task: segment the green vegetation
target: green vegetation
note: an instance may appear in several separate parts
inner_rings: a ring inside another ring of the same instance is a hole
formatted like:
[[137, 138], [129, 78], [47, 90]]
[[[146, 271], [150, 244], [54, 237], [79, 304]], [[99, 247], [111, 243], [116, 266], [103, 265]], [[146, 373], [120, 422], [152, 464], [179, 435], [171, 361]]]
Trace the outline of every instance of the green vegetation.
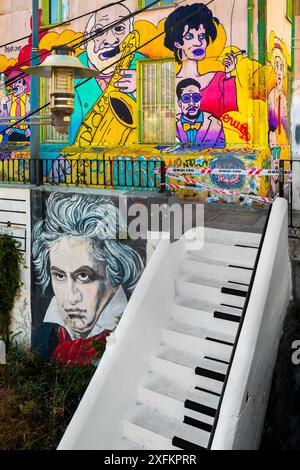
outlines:
[[49, 450], [56, 449], [65, 430], [77, 407], [95, 371], [95, 366], [75, 367], [66, 366], [54, 361], [48, 362], [43, 360], [31, 353], [21, 353], [11, 348], [7, 358], [7, 364], [0, 366], [0, 450]]
[[21, 284], [20, 273], [20, 266], [23, 262], [22, 256], [18, 249], [18, 244], [13, 238], [7, 235], [1, 235], [0, 238], [0, 314], [0, 339], [2, 338], [6, 344], [7, 351], [9, 348], [9, 342], [10, 334], [9, 330], [10, 320], [10, 315], [13, 307], [16, 294]]

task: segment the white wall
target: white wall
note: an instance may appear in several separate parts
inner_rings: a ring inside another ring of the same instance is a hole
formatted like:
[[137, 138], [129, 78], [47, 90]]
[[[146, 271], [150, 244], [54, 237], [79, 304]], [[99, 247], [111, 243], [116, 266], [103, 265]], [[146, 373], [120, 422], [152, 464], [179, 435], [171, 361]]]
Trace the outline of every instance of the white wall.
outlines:
[[30, 349], [31, 331], [31, 312], [30, 297], [31, 275], [30, 263], [31, 253], [31, 237], [30, 233], [31, 229], [30, 214], [30, 190], [26, 189], [20, 189], [6, 188], [2, 186], [0, 189], [0, 234], [6, 233], [12, 235], [20, 244], [20, 250], [24, 257], [26, 267], [22, 267], [21, 272], [21, 279], [23, 284], [17, 296], [12, 314], [11, 330], [15, 337], [17, 342], [23, 349]]
[[282, 333], [282, 328], [292, 290], [291, 271], [288, 248], [288, 209], [287, 202], [282, 199], [277, 199], [273, 207], [250, 300], [227, 386], [212, 449], [235, 450], [241, 449], [254, 450], [259, 448], [269, 394], [279, 343]]
[[286, 0], [276, 0], [276, 8], [274, 8], [274, 0], [268, 0], [267, 5], [267, 39], [273, 30], [278, 38], [282, 39], [286, 43], [288, 51], [291, 51], [292, 34], [292, 26], [286, 15]]

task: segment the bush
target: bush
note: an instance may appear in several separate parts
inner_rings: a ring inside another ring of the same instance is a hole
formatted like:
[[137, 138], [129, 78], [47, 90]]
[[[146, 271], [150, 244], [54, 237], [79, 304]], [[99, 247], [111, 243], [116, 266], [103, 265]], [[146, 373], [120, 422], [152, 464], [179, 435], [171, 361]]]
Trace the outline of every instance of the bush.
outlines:
[[6, 348], [9, 349], [9, 338], [10, 334], [9, 330], [10, 320], [10, 316], [14, 303], [17, 292], [21, 284], [20, 273], [20, 266], [23, 262], [22, 256], [18, 249], [18, 244], [13, 238], [7, 235], [1, 235], [0, 238], [0, 311], [0, 339], [2, 338], [6, 344]]
[[53, 361], [48, 363], [32, 353], [22, 354], [15, 350], [8, 353], [7, 364], [0, 366], [0, 450], [51, 450], [56, 449], [93, 375], [95, 370], [95, 366], [75, 367], [69, 367]]

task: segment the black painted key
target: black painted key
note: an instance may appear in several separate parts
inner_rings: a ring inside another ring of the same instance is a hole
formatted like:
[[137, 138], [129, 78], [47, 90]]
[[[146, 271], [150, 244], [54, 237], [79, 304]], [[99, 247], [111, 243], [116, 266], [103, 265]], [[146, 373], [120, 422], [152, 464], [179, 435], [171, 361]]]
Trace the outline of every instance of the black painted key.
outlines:
[[195, 427], [202, 430], [210, 433], [212, 430], [212, 425], [203, 422], [195, 419], [188, 416], [185, 416], [184, 419], [184, 423], [193, 427]]
[[214, 318], [223, 320], [228, 321], [239, 323], [240, 323], [241, 319], [241, 317], [235, 315], [229, 314], [222, 312], [215, 311], [214, 314]]
[[208, 337], [206, 337], [206, 340], [209, 341], [215, 342], [221, 344], [227, 345], [230, 346], [234, 346], [234, 343], [228, 342], [214, 338]]
[[203, 447], [187, 441], [178, 437], [175, 436], [172, 441], [172, 445], [181, 449], [185, 450], [189, 450], [202, 451], [207, 450], [207, 449]]
[[204, 368], [196, 367], [195, 371], [196, 375], [200, 375], [200, 376], [215, 380], [217, 381], [224, 382], [225, 378], [225, 374], [219, 373], [212, 370], [209, 370]]
[[190, 400], [186, 400], [184, 404], [185, 408], [187, 408], [193, 411], [199, 412], [200, 413], [214, 418], [216, 414], [216, 409], [212, 408], [202, 404], [194, 402]]
[[247, 291], [243, 291], [235, 289], [233, 289], [224, 287], [222, 288], [221, 289], [221, 293], [235, 296], [242, 297], [246, 298], [247, 296]]

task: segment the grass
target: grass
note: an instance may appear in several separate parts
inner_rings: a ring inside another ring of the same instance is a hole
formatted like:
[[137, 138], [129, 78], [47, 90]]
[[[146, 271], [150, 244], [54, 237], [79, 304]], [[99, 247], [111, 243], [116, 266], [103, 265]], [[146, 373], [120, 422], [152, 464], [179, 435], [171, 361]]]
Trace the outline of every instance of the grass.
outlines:
[[15, 350], [8, 355], [6, 365], [0, 365], [0, 450], [52, 450], [57, 448], [66, 428], [76, 409], [95, 371], [95, 366], [75, 367], [66, 366], [54, 361], [48, 362], [41, 359], [33, 353], [21, 353]]

